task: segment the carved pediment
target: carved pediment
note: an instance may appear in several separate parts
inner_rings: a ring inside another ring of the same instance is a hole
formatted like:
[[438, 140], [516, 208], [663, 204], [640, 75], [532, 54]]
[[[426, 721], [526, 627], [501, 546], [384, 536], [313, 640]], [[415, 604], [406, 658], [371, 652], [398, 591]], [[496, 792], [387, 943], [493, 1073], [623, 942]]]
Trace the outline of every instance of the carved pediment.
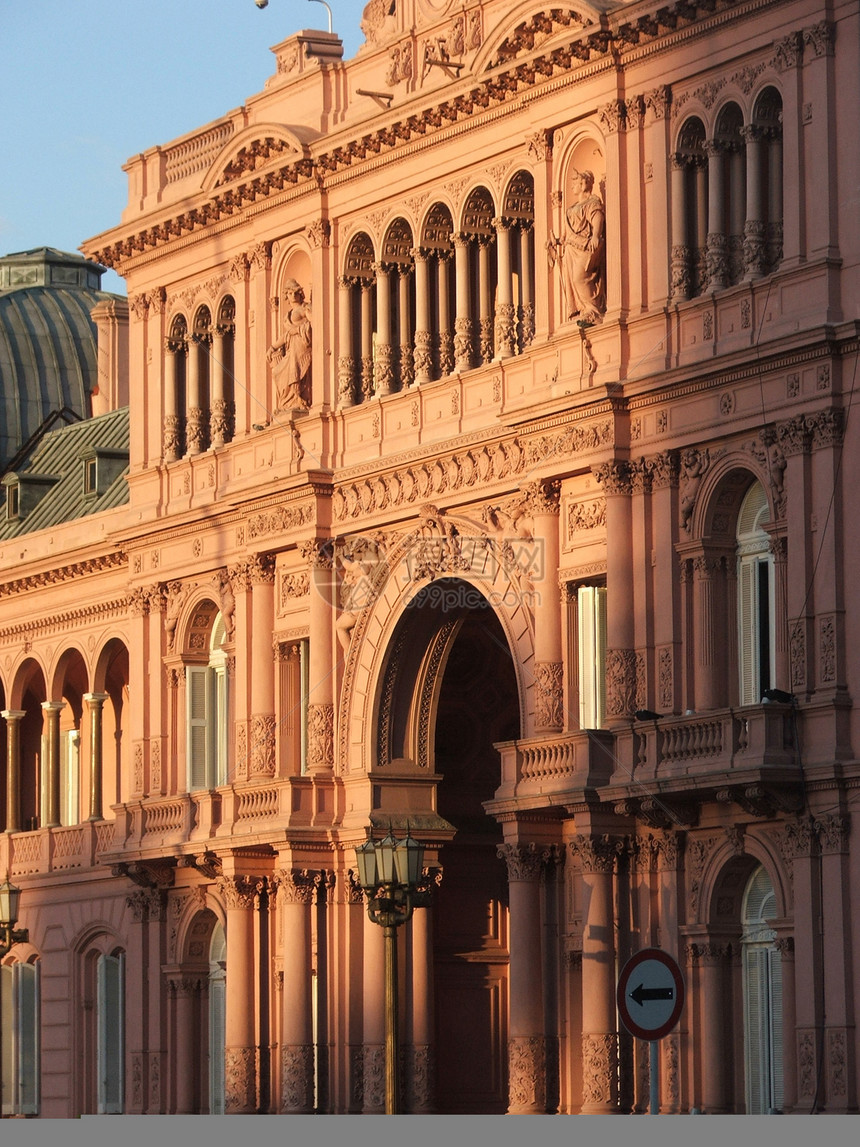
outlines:
[[284, 165], [307, 157], [307, 142], [298, 130], [278, 125], [259, 125], [246, 130], [231, 140], [228, 146], [221, 151], [212, 165], [205, 185], [207, 190], [214, 189], [270, 167]]
[[567, 4], [540, 9], [508, 31], [492, 50], [487, 61], [487, 67], [492, 68], [539, 49], [550, 40], [566, 32], [575, 33], [592, 25], [595, 21], [585, 5], [577, 9]]

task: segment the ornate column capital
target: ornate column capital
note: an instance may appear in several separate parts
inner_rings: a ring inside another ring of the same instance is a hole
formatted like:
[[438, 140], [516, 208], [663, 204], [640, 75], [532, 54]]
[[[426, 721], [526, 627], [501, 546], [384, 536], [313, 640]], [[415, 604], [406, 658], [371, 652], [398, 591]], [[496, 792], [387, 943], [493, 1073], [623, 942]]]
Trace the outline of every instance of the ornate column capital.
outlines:
[[632, 493], [632, 468], [630, 463], [622, 460], [608, 462], [592, 467], [592, 472], [597, 480], [603, 487], [607, 495], [621, 494], [628, 495]]
[[282, 868], [278, 870], [276, 881], [278, 904], [289, 904], [308, 905], [313, 903], [321, 883], [322, 877], [321, 872], [305, 869]]
[[216, 886], [227, 910], [251, 910], [257, 906], [258, 899], [265, 886], [265, 879], [261, 877], [237, 876], [219, 876], [216, 881]]
[[583, 872], [594, 874], [612, 874], [619, 845], [618, 839], [608, 834], [603, 834], [595, 836], [588, 834], [578, 834], [569, 841], [569, 849], [572, 857], [579, 861]]
[[509, 881], [537, 882], [540, 878], [544, 864], [549, 858], [552, 850], [532, 842], [523, 844], [515, 844], [505, 843], [497, 846], [497, 856], [506, 861]]

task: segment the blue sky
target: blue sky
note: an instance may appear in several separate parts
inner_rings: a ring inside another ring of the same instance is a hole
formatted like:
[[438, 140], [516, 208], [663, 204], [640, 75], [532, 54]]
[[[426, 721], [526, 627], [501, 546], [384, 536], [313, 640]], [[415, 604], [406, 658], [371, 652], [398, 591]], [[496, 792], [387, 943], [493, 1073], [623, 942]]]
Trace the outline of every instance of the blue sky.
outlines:
[[[271, 0], [263, 11], [251, 0], [0, 0], [0, 163], [0, 255], [43, 245], [73, 251], [86, 239], [117, 224], [126, 202], [127, 183], [122, 164], [132, 155], [219, 117], [259, 90], [275, 68], [269, 48], [301, 28], [328, 28], [327, 8], [315, 0]], [[345, 57], [353, 56], [363, 40], [359, 26], [364, 0], [330, 0], [334, 30], [344, 41]], [[124, 292], [124, 283], [110, 272], [102, 283], [106, 289]]]

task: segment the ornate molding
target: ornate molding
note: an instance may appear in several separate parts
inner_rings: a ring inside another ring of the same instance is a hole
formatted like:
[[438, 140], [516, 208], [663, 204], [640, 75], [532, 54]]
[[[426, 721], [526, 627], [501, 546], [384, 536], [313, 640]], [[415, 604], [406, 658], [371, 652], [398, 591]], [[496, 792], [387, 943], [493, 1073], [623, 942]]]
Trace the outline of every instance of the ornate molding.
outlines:
[[534, 669], [536, 689], [535, 708], [535, 726], [537, 730], [558, 730], [563, 728], [564, 721], [563, 708], [563, 662], [535, 662]]
[[546, 1038], [541, 1036], [510, 1037], [508, 1048], [509, 1082], [509, 1113], [545, 1112], [547, 1095], [546, 1066]]
[[618, 850], [619, 840], [608, 833], [596, 836], [585, 834], [576, 834], [569, 842], [570, 855], [578, 861], [583, 873], [609, 875], [613, 872]]
[[308, 707], [308, 748], [307, 752], [308, 768], [315, 770], [328, 770], [334, 767], [334, 704], [310, 703]]

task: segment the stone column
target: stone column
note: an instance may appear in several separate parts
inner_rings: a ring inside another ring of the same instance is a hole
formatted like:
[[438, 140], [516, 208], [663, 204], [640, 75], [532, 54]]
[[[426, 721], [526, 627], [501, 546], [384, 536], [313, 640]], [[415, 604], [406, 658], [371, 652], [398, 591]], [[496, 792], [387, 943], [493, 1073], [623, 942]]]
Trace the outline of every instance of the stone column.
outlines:
[[728, 980], [729, 964], [732, 953], [731, 944], [712, 941], [691, 945], [691, 956], [699, 963], [700, 973], [702, 1029], [699, 1044], [702, 1066], [702, 1106], [705, 1114], [718, 1114], [727, 1112], [726, 1075], [726, 1044], [727, 1002], [731, 994]]
[[720, 670], [725, 667], [726, 643], [722, 636], [723, 625], [716, 620], [722, 616], [722, 579], [724, 572], [724, 561], [721, 555], [709, 552], [698, 554], [693, 560], [694, 579], [693, 584], [693, 617], [695, 662], [694, 666], [695, 680], [694, 686], [695, 706], [696, 711], [713, 710], [727, 703], [726, 691], [727, 687], [726, 674]]
[[541, 935], [541, 895], [540, 880], [545, 851], [534, 844], [505, 844], [498, 847], [499, 856], [506, 861], [509, 881], [510, 936], [509, 989], [509, 1113], [546, 1113], [546, 1042], [543, 1006]]
[[452, 258], [452, 250], [439, 250], [436, 252], [437, 262], [438, 320], [438, 360], [440, 377], [444, 377], [454, 371], [454, 337], [451, 310], [449, 264]]
[[276, 715], [277, 721], [279, 753], [279, 776], [301, 776], [302, 760], [302, 708], [301, 697], [302, 691], [301, 676], [302, 648], [299, 642], [278, 643], [275, 653], [279, 680], [279, 709]]
[[669, 451], [651, 458], [651, 475], [652, 541], [654, 556], [653, 581], [654, 606], [653, 615], [653, 640], [657, 659], [655, 704], [658, 711], [669, 714], [681, 709], [680, 648], [680, 633], [676, 631], [676, 619], [681, 616], [681, 592], [677, 557], [674, 546], [677, 536], [679, 466], [678, 453]]
[[430, 253], [425, 248], [415, 247], [411, 252], [414, 262], [415, 271], [416, 301], [415, 344], [413, 360], [414, 382], [418, 384], [428, 381], [432, 378], [432, 331], [430, 297]]
[[727, 285], [729, 278], [728, 255], [728, 242], [726, 230], [724, 184], [725, 149], [723, 143], [715, 139], [707, 142], [706, 147], [709, 159], [708, 168], [708, 191], [707, 261], [709, 289], [722, 289]]
[[88, 704], [90, 716], [90, 781], [89, 820], [99, 820], [103, 818], [102, 796], [103, 790], [103, 733], [102, 722], [104, 702], [109, 699], [108, 693], [87, 693], [82, 697]]
[[529, 500], [534, 524], [535, 544], [541, 546], [540, 567], [534, 578], [534, 613], [535, 635], [534, 667], [535, 683], [534, 731], [559, 731], [564, 727], [561, 605], [558, 578], [560, 543], [559, 539], [560, 485], [559, 481], [544, 481], [522, 486], [523, 492]]
[[213, 344], [211, 378], [212, 382], [210, 401], [210, 443], [213, 448], [222, 448], [231, 435], [232, 412], [229, 408], [227, 394], [230, 389], [228, 382], [229, 375], [232, 370], [232, 357], [233, 325], [222, 323], [215, 326], [212, 333]]
[[399, 370], [399, 389], [411, 386], [415, 376], [411, 322], [411, 303], [410, 282], [413, 266], [401, 264], [397, 269], [398, 287]]
[[391, 314], [391, 283], [392, 269], [390, 264], [380, 262], [372, 264], [376, 275], [377, 330], [376, 357], [374, 365], [374, 387], [376, 395], [388, 395], [394, 390], [394, 349], [392, 343]]
[[412, 963], [411, 972], [409, 1032], [405, 1078], [408, 1112], [415, 1114], [426, 1114], [433, 1111], [435, 1066], [433, 1028], [434, 1030], [432, 910], [429, 906], [415, 909], [410, 924]]
[[487, 235], [478, 235], [477, 239], [478, 261], [479, 335], [478, 359], [479, 363], [489, 363], [493, 359], [494, 345], [493, 287], [491, 273], [491, 251], [492, 237]]
[[614, 839], [605, 834], [595, 836], [580, 833], [570, 840], [570, 855], [579, 861], [583, 888], [583, 903], [587, 905], [587, 915], [584, 921], [582, 957], [582, 1031], [583, 1113], [616, 1112], [618, 1105], [617, 1061], [618, 1057], [618, 1039], [616, 1025], [613, 896], [613, 874], [616, 851]]
[[536, 326], [535, 295], [535, 284], [534, 223], [522, 219], [519, 224], [520, 254], [520, 291], [521, 303], [519, 343], [521, 350], [530, 345], [534, 338]]
[[828, 812], [816, 819], [815, 826], [820, 848], [823, 936], [823, 1002], [825, 1026], [823, 1051], [826, 1065], [823, 1094], [819, 1096], [819, 1105], [831, 1115], [844, 1115], [857, 1112], [857, 1084], [856, 1030], [852, 986], [854, 970], [851, 954], [852, 944], [851, 901], [847, 891], [851, 884], [849, 841], [851, 823], [849, 815]]
[[361, 338], [361, 390], [362, 400], [371, 397], [374, 391], [373, 329], [373, 302], [375, 283], [371, 280], [362, 280], [360, 285], [361, 299], [360, 316]]
[[607, 688], [606, 711], [607, 725], [629, 727], [629, 720], [637, 707], [635, 638], [633, 611], [630, 607], [634, 594], [632, 546], [632, 471], [628, 462], [610, 462], [593, 469], [606, 494], [607, 580], [607, 637], [606, 668]]
[[768, 271], [774, 269], [782, 262], [784, 233], [783, 222], [783, 137], [781, 128], [771, 128], [768, 137], [768, 188], [769, 192], [768, 215], [768, 226], [766, 238]]
[[60, 728], [59, 716], [65, 705], [65, 701], [47, 701], [42, 703], [44, 717], [46, 764], [44, 771], [47, 795], [46, 810], [46, 823], [43, 827], [54, 827], [60, 825]]
[[453, 237], [455, 250], [456, 308], [454, 347], [454, 359], [457, 370], [467, 370], [471, 368], [474, 356], [474, 322], [472, 314], [471, 293], [471, 258], [472, 236], [459, 231]]
[[765, 273], [766, 251], [766, 229], [764, 219], [764, 207], [762, 169], [763, 150], [762, 146], [763, 134], [762, 128], [753, 124], [749, 124], [740, 129], [746, 144], [746, 215], [744, 227], [744, 277], [751, 280], [760, 277]]
[[175, 1083], [175, 1114], [191, 1114], [196, 1112], [195, 1093], [195, 1034], [194, 1013], [195, 997], [199, 994], [200, 980], [193, 977], [182, 976], [169, 979], [169, 990], [174, 999], [175, 1034], [173, 1072]]
[[255, 1028], [255, 986], [257, 974], [254, 958], [254, 916], [255, 900], [261, 881], [244, 876], [218, 877], [218, 888], [226, 909], [226, 942], [227, 946], [225, 1040], [225, 1114], [252, 1113], [256, 1111], [257, 1099]]
[[332, 550], [329, 544], [315, 539], [300, 545], [300, 551], [309, 564], [310, 587], [309, 648], [309, 684], [307, 769], [310, 774], [331, 772], [334, 761], [334, 706], [333, 617], [336, 601], [335, 573]]
[[356, 281], [348, 277], [338, 277], [339, 294], [338, 303], [338, 328], [339, 354], [337, 362], [338, 366], [338, 403], [341, 408], [348, 408], [355, 404], [355, 382], [356, 366], [353, 343], [353, 289]]
[[179, 375], [182, 368], [180, 357], [187, 353], [187, 345], [184, 339], [170, 337], [165, 342], [165, 414], [163, 432], [163, 453], [165, 462], [172, 462], [179, 458], [182, 447], [182, 418], [184, 411], [179, 411]]
[[251, 586], [251, 684], [252, 710], [250, 716], [249, 757], [249, 779], [267, 779], [275, 776], [275, 746], [276, 736], [275, 711], [275, 677], [272, 650], [272, 636], [274, 629], [274, 590], [275, 564], [272, 555], [253, 556], [248, 563], [248, 574]]
[[672, 259], [671, 297], [677, 301], [681, 301], [690, 298], [692, 284], [691, 275], [691, 253], [688, 244], [688, 228], [686, 197], [686, 174], [688, 163], [687, 157], [679, 153], [672, 155], [671, 192], [672, 216]]
[[207, 351], [209, 335], [195, 331], [190, 337], [187, 370], [187, 415], [186, 424], [187, 454], [192, 455], [199, 454], [205, 447], [205, 413], [202, 407], [201, 378], [202, 370], [202, 357]]
[[496, 230], [497, 250], [497, 293], [495, 313], [495, 341], [496, 351], [499, 358], [511, 357], [515, 353], [516, 341], [516, 319], [512, 288], [511, 230], [513, 221], [498, 216], [492, 222]]
[[792, 936], [777, 937], [776, 944], [781, 956], [782, 986], [783, 1075], [783, 1111], [790, 1114], [794, 1111], [797, 1100], [796, 1034], [795, 963], [794, 940]]
[[365, 910], [364, 916], [363, 975], [363, 1114], [380, 1114], [384, 1111], [386, 1071], [385, 1054], [385, 1002], [384, 939], [383, 928], [371, 921]]
[[6, 823], [5, 831], [9, 833], [21, 831], [20, 794], [20, 722], [26, 715], [26, 711], [6, 709], [0, 713], [7, 725], [7, 751], [6, 755], [7, 775]]
[[706, 275], [706, 267], [702, 267], [701, 258], [706, 255], [708, 222], [707, 209], [707, 189], [708, 185], [707, 162], [705, 156], [697, 156], [693, 163], [693, 167], [696, 191], [695, 245], [694, 256], [697, 265], [700, 269], [700, 288], [702, 274]]
[[149, 964], [146, 925], [150, 895], [139, 888], [125, 898], [125, 904], [129, 912], [126, 934], [126, 989], [125, 1012], [127, 1059], [130, 1066], [131, 1086], [127, 1093], [126, 1114], [141, 1114], [150, 1111], [148, 1089], [149, 1076], [148, 1063], [149, 1055], [147, 1013], [146, 1005], [148, 994], [144, 986], [148, 986]]
[[284, 984], [281, 1035], [281, 1089], [280, 1112], [306, 1114], [314, 1111], [314, 1052], [312, 1018], [311, 934], [311, 909], [320, 881], [320, 874], [304, 870], [280, 869], [278, 881], [277, 907], [282, 929], [284, 959]]

